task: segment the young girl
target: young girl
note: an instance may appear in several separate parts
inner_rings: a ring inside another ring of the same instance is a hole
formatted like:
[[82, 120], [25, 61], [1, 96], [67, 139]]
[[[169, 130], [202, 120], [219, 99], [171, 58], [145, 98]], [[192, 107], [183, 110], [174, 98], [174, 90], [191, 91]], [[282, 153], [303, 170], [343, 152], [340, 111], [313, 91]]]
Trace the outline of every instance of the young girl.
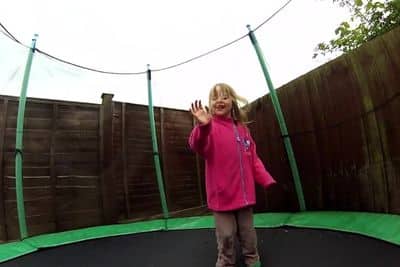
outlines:
[[206, 163], [206, 187], [208, 207], [213, 211], [215, 221], [218, 252], [217, 267], [230, 266], [235, 266], [235, 237], [238, 236], [246, 266], [260, 266], [259, 257], [257, 249], [257, 238], [253, 223], [253, 214], [252, 207], [255, 203], [255, 182], [266, 188], [276, 182], [266, 170], [256, 153], [256, 146], [246, 126], [246, 115], [239, 107], [239, 103], [248, 103], [245, 99], [237, 95], [229, 85], [220, 82], [212, 88], [209, 95], [209, 109], [202, 106], [201, 101], [192, 102], [190, 111], [198, 123], [192, 131], [189, 140], [189, 144], [192, 150], [196, 152], [204, 158]]

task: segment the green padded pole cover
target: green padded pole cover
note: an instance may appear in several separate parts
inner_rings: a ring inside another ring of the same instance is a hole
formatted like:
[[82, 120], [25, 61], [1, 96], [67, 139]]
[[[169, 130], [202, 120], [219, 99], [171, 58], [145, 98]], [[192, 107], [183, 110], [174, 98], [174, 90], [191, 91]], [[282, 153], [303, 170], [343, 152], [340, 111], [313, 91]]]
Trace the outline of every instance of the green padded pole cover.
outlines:
[[148, 64], [147, 76], [148, 86], [148, 103], [149, 117], [151, 132], [153, 152], [155, 168], [156, 168], [156, 173], [161, 202], [163, 213], [165, 219], [169, 218], [169, 213], [165, 193], [162, 174], [161, 169], [159, 155], [155, 123], [153, 104], [152, 97], [151, 75], [151, 71]]
[[23, 192], [23, 175], [22, 171], [23, 159], [23, 136], [24, 118], [26, 102], [26, 98], [29, 79], [30, 73], [33, 57], [35, 51], [37, 36], [39, 35], [35, 34], [32, 40], [32, 44], [29, 53], [25, 69], [19, 102], [17, 119], [16, 140], [15, 151], [16, 149], [15, 158], [15, 164], [16, 186], [17, 208], [19, 227], [21, 239], [27, 238], [28, 234], [25, 215], [24, 199]]
[[285, 121], [276, 92], [271, 79], [267, 68], [265, 62], [264, 57], [260, 48], [258, 42], [254, 33], [251, 29], [249, 25], [247, 25], [249, 32], [249, 36], [255, 50], [264, 74], [270, 93], [272, 102], [280, 128], [283, 139], [284, 144], [288, 157], [289, 163], [293, 177], [299, 205], [301, 211], [305, 211], [306, 207], [303, 192], [300, 178], [293, 150]]

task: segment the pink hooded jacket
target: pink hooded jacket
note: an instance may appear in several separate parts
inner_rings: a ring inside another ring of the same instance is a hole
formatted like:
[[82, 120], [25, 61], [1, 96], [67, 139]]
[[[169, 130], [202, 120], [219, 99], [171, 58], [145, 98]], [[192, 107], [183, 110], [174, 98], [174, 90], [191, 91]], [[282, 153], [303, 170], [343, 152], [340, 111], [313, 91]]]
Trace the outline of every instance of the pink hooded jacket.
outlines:
[[189, 138], [189, 144], [192, 150], [198, 153], [205, 159], [206, 165], [206, 187], [208, 207], [212, 210], [217, 211], [227, 211], [239, 209], [247, 206], [254, 205], [256, 201], [255, 192], [255, 182], [266, 188], [276, 182], [266, 170], [263, 164], [256, 153], [256, 146], [247, 128], [240, 124], [235, 125], [231, 118], [218, 117], [214, 116], [209, 124], [203, 125], [198, 125], [194, 127]]

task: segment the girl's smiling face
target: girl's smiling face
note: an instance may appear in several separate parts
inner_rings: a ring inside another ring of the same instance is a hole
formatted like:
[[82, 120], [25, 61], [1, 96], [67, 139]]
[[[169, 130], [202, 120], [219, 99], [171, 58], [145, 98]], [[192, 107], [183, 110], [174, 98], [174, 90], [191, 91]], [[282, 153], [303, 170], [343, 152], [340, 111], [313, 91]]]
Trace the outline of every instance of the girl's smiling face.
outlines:
[[211, 96], [210, 102], [211, 104], [211, 112], [213, 115], [230, 118], [231, 117], [232, 103], [232, 98], [226, 90], [223, 90], [220, 86], [216, 86], [215, 90]]

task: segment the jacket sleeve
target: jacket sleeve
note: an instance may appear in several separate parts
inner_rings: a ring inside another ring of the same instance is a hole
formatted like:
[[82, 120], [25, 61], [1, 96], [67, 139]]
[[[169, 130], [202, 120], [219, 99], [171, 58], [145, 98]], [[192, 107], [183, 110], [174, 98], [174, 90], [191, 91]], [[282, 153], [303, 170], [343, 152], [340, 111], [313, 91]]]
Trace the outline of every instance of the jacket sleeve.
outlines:
[[277, 183], [274, 179], [266, 169], [260, 158], [258, 156], [256, 150], [256, 145], [253, 139], [250, 134], [249, 134], [251, 142], [251, 150], [253, 162], [253, 168], [254, 178], [256, 182], [257, 183], [265, 188], [269, 187], [271, 185]]
[[191, 149], [192, 150], [200, 155], [205, 158], [210, 145], [210, 140], [209, 136], [211, 131], [211, 123], [213, 122], [211, 122], [205, 125], [196, 125], [193, 129], [190, 135], [189, 140], [188, 142]]

